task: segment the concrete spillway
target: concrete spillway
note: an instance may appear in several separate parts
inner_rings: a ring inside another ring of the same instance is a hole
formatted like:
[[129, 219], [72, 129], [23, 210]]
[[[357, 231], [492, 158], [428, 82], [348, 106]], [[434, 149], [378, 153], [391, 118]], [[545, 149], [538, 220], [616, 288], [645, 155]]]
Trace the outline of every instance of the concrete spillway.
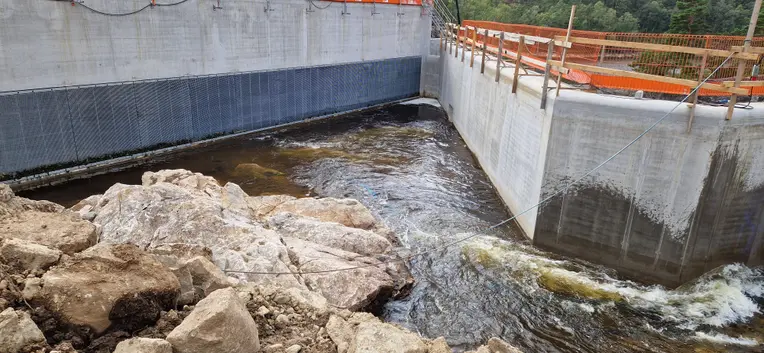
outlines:
[[687, 132], [689, 110], [683, 104], [647, 135], [583, 181], [539, 208], [532, 207], [594, 168], [631, 141], [675, 106], [677, 102], [635, 99], [563, 89], [556, 99], [553, 91], [545, 110], [540, 108], [542, 78], [520, 76], [518, 92], [511, 94], [511, 68], [502, 72], [501, 83], [494, 82], [496, 61], [490, 60], [483, 75], [478, 65], [472, 68], [453, 55], [439, 55], [436, 41], [426, 64], [423, 86], [440, 100], [450, 117], [513, 213], [519, 214], [518, 221], [528, 238], [541, 247], [617, 268], [621, 273], [652, 282], [677, 285], [726, 263], [743, 263], [752, 266], [761, 265], [764, 249], [764, 104], [751, 104], [752, 109], [738, 111], [732, 121], [724, 121], [726, 107], [698, 106], [693, 127]]

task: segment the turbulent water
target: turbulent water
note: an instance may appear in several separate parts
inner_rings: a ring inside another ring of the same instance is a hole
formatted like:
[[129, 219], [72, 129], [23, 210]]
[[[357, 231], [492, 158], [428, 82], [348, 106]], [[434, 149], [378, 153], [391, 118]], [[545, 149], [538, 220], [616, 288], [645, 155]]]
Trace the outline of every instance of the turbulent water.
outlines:
[[[409, 265], [417, 283], [408, 299], [389, 303], [383, 314], [385, 318], [432, 338], [444, 335], [453, 347], [466, 351], [496, 335], [529, 352], [747, 352], [764, 350], [764, 319], [759, 312], [764, 304], [764, 271], [739, 265], [724, 266], [693, 282], [673, 290], [619, 279], [615, 271], [533, 249], [513, 225], [485, 232], [465, 242], [415, 258]], [[482, 230], [509, 217], [494, 189], [440, 109], [426, 105], [399, 105], [291, 129], [242, 137], [167, 157], [150, 165], [21, 194], [29, 198], [46, 199], [69, 205], [91, 194], [100, 193], [115, 182], [139, 183], [142, 171], [169, 168], [184, 168], [214, 176], [222, 182], [234, 181], [251, 195], [279, 193], [358, 198], [399, 235], [403, 244], [412, 252], [435, 248]], [[235, 170], [240, 163], [256, 163], [265, 168], [259, 172]]]

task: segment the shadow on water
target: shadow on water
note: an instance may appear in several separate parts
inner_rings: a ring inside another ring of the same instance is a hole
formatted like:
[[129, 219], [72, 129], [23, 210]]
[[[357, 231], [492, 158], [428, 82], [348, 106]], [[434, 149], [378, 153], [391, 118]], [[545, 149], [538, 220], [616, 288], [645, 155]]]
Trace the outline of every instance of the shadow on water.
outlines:
[[[445, 336], [451, 345], [461, 350], [470, 349], [497, 335], [529, 352], [737, 352], [760, 351], [764, 338], [763, 319], [759, 314], [764, 288], [761, 270], [735, 265], [720, 268], [694, 282], [673, 290], [621, 280], [612, 270], [543, 252], [531, 247], [514, 224], [487, 233], [453, 247], [416, 258], [409, 264], [417, 283], [409, 298], [387, 304], [384, 317], [431, 338]], [[102, 193], [115, 182], [138, 184], [143, 171], [181, 167], [212, 176], [222, 182], [236, 182], [250, 195], [281, 194], [358, 198], [399, 235], [401, 242], [413, 252], [433, 248], [510, 217], [498, 195], [441, 109], [428, 105], [398, 105], [278, 131], [245, 136], [164, 157], [148, 165], [19, 194], [35, 199], [46, 199], [70, 206], [88, 195]]]

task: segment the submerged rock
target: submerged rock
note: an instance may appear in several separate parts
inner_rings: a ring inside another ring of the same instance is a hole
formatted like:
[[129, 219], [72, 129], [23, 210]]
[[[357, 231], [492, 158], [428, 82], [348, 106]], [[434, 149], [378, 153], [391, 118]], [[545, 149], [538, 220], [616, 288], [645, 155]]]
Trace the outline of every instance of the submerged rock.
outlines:
[[136, 329], [155, 322], [161, 310], [165, 310], [171, 307], [179, 293], [180, 286], [177, 279], [170, 270], [134, 245], [99, 245], [76, 255], [50, 270], [42, 277], [43, 285], [40, 299], [46, 308], [56, 314], [64, 323], [78, 327], [83, 326], [89, 328], [94, 334], [100, 334], [113, 325], [128, 329]]
[[0, 200], [0, 238], [13, 238], [38, 244], [62, 251], [67, 254], [72, 254], [83, 250], [95, 244], [98, 236], [97, 227], [93, 224], [82, 219], [78, 214], [65, 209], [61, 206], [47, 201], [35, 201], [20, 197], [16, 197], [7, 185], [0, 184], [2, 196]]
[[172, 344], [175, 352], [182, 353], [195, 353], [199, 352], [218, 353], [257, 352], [260, 348], [257, 327], [254, 321], [237, 295], [235, 290], [231, 288], [216, 290], [206, 298], [200, 301], [188, 317], [165, 338]]
[[233, 176], [238, 177], [246, 177], [251, 178], [262, 179], [275, 176], [284, 176], [284, 173], [274, 169], [270, 168], [263, 167], [258, 164], [254, 163], [244, 163], [237, 165], [233, 173]]
[[44, 335], [31, 319], [29, 315], [25, 312], [15, 310], [10, 307], [0, 313], [0, 353], [15, 353], [25, 351], [29, 352], [42, 348], [46, 346], [46, 341]]

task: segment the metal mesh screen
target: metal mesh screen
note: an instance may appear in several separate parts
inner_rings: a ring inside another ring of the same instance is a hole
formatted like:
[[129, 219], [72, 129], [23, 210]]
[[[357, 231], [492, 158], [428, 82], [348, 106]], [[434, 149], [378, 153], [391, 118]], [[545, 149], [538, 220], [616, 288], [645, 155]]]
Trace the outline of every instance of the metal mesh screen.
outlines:
[[265, 128], [302, 120], [314, 116], [341, 112], [413, 96], [419, 93], [421, 57], [408, 57], [378, 61], [328, 66], [169, 79], [0, 93], [0, 179], [7, 179], [77, 164], [230, 133]]

